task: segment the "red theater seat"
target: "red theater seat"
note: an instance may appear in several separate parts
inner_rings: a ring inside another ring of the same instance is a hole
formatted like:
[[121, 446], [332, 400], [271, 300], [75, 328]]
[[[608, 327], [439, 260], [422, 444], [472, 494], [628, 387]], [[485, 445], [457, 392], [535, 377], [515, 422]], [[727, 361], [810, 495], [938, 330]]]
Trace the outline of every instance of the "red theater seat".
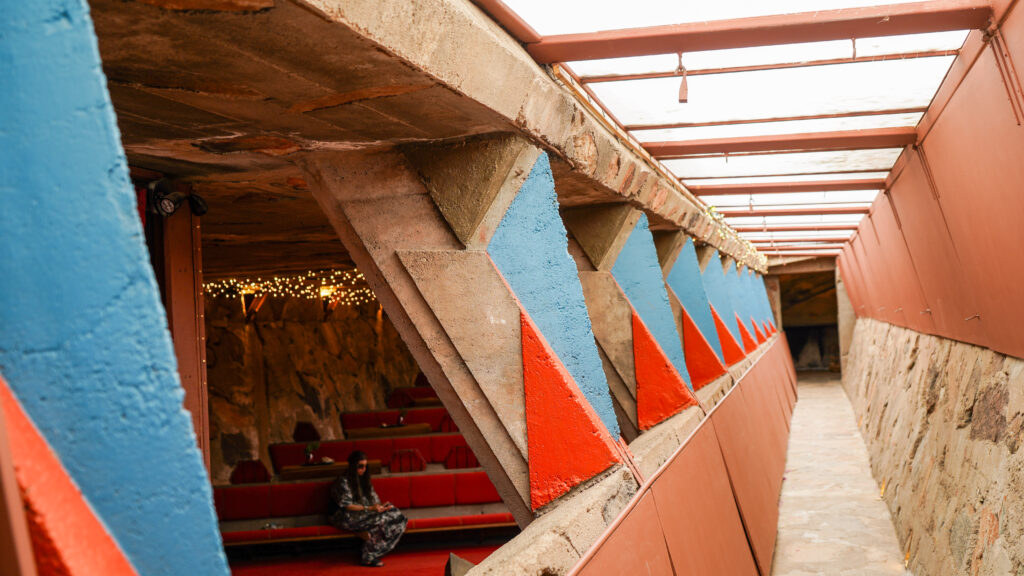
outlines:
[[431, 436], [409, 436], [407, 437], [398, 437], [394, 438], [394, 447], [395, 451], [402, 450], [410, 450], [414, 449], [419, 451], [420, 455], [430, 462], [429, 458], [431, 454]]
[[431, 436], [431, 444], [430, 461], [436, 463], [443, 463], [451, 449], [457, 446], [467, 446], [464, 438], [461, 434], [454, 433], [450, 434], [443, 434]]
[[419, 518], [409, 520], [407, 530], [426, 530], [451, 527], [462, 525], [461, 517], [455, 516], [447, 517]]
[[378, 477], [373, 479], [374, 488], [382, 502], [389, 502], [399, 508], [408, 508], [412, 506], [410, 499], [410, 477], [403, 476], [401, 477]]
[[390, 472], [416, 472], [423, 471], [426, 467], [426, 462], [418, 449], [402, 449], [393, 451], [389, 467]]
[[485, 472], [470, 472], [464, 473], [454, 474], [455, 482], [455, 495], [457, 504], [474, 504], [500, 502], [501, 498], [487, 476]]
[[499, 524], [515, 524], [514, 518], [511, 513], [492, 513], [488, 514], [469, 515], [461, 517], [461, 522], [463, 526]]
[[221, 521], [242, 520], [270, 517], [271, 513], [271, 485], [265, 485], [251, 486], [244, 485], [240, 486], [219, 487], [214, 489], [214, 502], [218, 517]]
[[444, 462], [445, 468], [450, 469], [454, 469], [475, 468], [480, 466], [478, 460], [468, 446], [454, 446], [449, 452]]
[[438, 427], [438, 431], [443, 432], [458, 432], [458, 428], [454, 422], [448, 414], [445, 415]]
[[302, 527], [281, 528], [268, 530], [270, 539], [273, 540], [296, 539], [305, 539], [319, 536], [320, 530], [320, 526], [306, 526]]
[[233, 470], [230, 476], [229, 482], [234, 485], [239, 484], [266, 483], [270, 481], [270, 475], [264, 464], [258, 460], [246, 460], [238, 463]]
[[432, 431], [436, 432], [441, 431], [442, 423], [446, 418], [450, 419], [446, 411], [442, 406], [435, 408], [429, 408], [411, 409], [406, 412], [404, 419], [404, 424], [412, 424], [425, 423], [430, 424]]
[[[362, 439], [354, 441], [355, 444], [354, 449], [364, 451], [367, 455], [368, 459], [375, 460], [379, 460], [386, 465], [390, 462], [394, 448], [394, 441], [390, 438], [376, 438], [374, 439]], [[348, 455], [347, 453], [344, 458], [347, 459]]]
[[222, 540], [224, 544], [241, 543], [249, 543], [262, 541], [266, 541], [270, 539], [270, 530], [256, 530], [240, 531], [226, 532], [222, 533]]
[[272, 489], [271, 517], [301, 516], [308, 515], [324, 514], [328, 510], [330, 481], [326, 482], [311, 482], [291, 484], [275, 484]]
[[[317, 452], [317, 456], [321, 458], [328, 457], [337, 462], [346, 462], [350, 454], [357, 449], [356, 445], [356, 441], [348, 440], [336, 440], [332, 441], [322, 442]], [[374, 460], [380, 460], [377, 457], [371, 456], [367, 459]]]
[[455, 504], [455, 480], [453, 474], [443, 474], [439, 475], [419, 476], [410, 476], [410, 501], [411, 507], [422, 507], [449, 506]]

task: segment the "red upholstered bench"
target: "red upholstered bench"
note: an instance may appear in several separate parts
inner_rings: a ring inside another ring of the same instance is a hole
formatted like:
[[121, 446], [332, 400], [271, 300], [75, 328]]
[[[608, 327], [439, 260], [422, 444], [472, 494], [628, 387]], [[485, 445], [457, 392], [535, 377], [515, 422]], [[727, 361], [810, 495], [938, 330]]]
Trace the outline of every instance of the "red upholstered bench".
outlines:
[[[311, 525], [253, 529], [249, 527], [235, 530], [221, 528], [224, 545], [258, 544], [259, 542], [354, 537], [352, 533], [328, 526], [323, 515], [328, 508], [330, 481], [296, 483], [228, 486], [214, 488], [214, 500], [219, 520], [223, 523], [242, 521], [257, 521], [296, 517], [319, 517], [318, 524]], [[373, 478], [374, 486], [382, 501], [390, 502], [402, 509], [449, 506], [459, 504], [484, 504], [501, 502], [498, 494], [482, 471], [471, 472], [385, 477]], [[456, 529], [462, 527], [514, 526], [513, 518], [507, 512], [428, 518], [418, 518], [410, 521], [408, 531], [430, 531]]]
[[412, 387], [401, 387], [394, 389], [387, 399], [386, 404], [389, 408], [400, 408], [412, 406], [418, 402], [437, 400], [437, 393], [430, 387], [418, 386]]
[[[394, 450], [417, 449], [429, 463], [444, 463], [452, 448], [458, 446], [467, 447], [466, 441], [459, 432], [388, 438], [374, 438], [351, 440], [337, 440], [321, 442], [316, 454], [318, 458], [328, 457], [338, 462], [346, 461], [353, 450], [363, 450], [370, 460], [379, 460], [383, 465], [389, 466]], [[275, 471], [279, 474], [283, 467], [300, 465], [305, 462], [305, 443], [282, 443], [269, 445], [269, 450]]]
[[446, 469], [452, 469], [475, 468], [480, 466], [479, 462], [474, 453], [470, 450], [468, 446], [453, 446], [444, 460], [444, 465]]
[[[397, 424], [399, 416], [403, 411], [398, 409], [341, 413], [341, 419], [342, 427], [346, 430], [354, 429], [379, 427], [383, 425], [392, 426]], [[411, 407], [404, 410], [404, 423], [409, 424], [418, 424], [425, 423], [430, 425], [433, 432], [439, 432], [443, 422], [447, 416], [446, 410], [442, 407]]]

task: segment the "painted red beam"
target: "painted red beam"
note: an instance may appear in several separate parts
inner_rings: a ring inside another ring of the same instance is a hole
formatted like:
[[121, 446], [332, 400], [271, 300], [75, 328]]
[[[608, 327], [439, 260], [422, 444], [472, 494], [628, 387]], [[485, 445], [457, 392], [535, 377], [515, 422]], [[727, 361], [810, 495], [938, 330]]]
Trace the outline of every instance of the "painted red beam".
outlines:
[[799, 243], [843, 243], [850, 239], [850, 236], [831, 236], [827, 237], [807, 237], [803, 238], [797, 237], [780, 237], [768, 238], [750, 239], [749, 241], [754, 244], [776, 244]]
[[527, 49], [538, 63], [545, 63], [738, 48], [958, 30], [983, 29], [988, 27], [993, 15], [991, 4], [978, 0], [937, 0], [922, 2], [788, 14], [585, 33], [545, 36], [538, 42], [527, 45]]
[[846, 230], [853, 231], [858, 229], [859, 224], [819, 224], [797, 225], [778, 225], [766, 224], [762, 226], [732, 226], [733, 230], [737, 232], [757, 232], [798, 231], [811, 231], [815, 232], [822, 231], [839, 231]]
[[716, 185], [692, 185], [686, 187], [697, 196], [723, 195], [736, 195], [833, 191], [845, 191], [878, 190], [885, 189], [886, 179], [852, 179], [845, 180], [808, 181]]
[[513, 10], [500, 0], [471, 0], [480, 8], [509, 32], [514, 37], [521, 42], [526, 43], [538, 42], [543, 38]]
[[[747, 72], [764, 71], [844, 64], [873, 62], [935, 57], [954, 56], [958, 55], [958, 50], [932, 50], [926, 51], [897, 53], [866, 56], [855, 56], [839, 58], [768, 64], [698, 69], [686, 69], [686, 76], [714, 75]], [[612, 74], [581, 76], [581, 83], [595, 83], [678, 77], [684, 74], [677, 70], [668, 71], [630, 74]]]
[[857, 130], [811, 133], [706, 139], [685, 141], [650, 142], [643, 145], [655, 158], [676, 158], [704, 154], [753, 153], [776, 151], [806, 151], [890, 148], [901, 148], [916, 143], [916, 130], [912, 127], [901, 127], [864, 130]]
[[774, 216], [807, 216], [849, 214], [867, 214], [871, 208], [867, 206], [856, 206], [852, 207], [846, 206], [835, 206], [833, 207], [815, 207], [766, 208], [756, 208], [752, 210], [748, 208], [737, 208], [717, 209], [718, 213], [726, 217]]
[[656, 130], [680, 128], [688, 128], [731, 125], [768, 123], [826, 119], [859, 117], [883, 115], [910, 114], [922, 114], [927, 111], [927, 107], [908, 107], [904, 108], [858, 111], [777, 117], [727, 120], [716, 120], [700, 122], [684, 122], [653, 124], [639, 124], [625, 125], [624, 129], [633, 131], [646, 130]]
[[834, 257], [839, 255], [840, 251], [818, 252], [774, 252], [776, 253], [759, 251], [759, 253], [769, 257], [787, 257], [785, 258], [794, 257]]

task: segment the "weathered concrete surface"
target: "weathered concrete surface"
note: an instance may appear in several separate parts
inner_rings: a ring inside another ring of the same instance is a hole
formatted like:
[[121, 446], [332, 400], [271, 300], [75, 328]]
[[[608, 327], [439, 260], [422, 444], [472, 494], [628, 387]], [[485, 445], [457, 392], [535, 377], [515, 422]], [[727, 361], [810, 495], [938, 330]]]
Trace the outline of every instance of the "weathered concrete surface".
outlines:
[[883, 488], [904, 551], [909, 552], [909, 568], [919, 575], [968, 574], [972, 576], [1024, 575], [1024, 451], [1020, 450], [1024, 435], [1024, 361], [985, 349], [863, 318], [857, 322], [843, 380], [870, 452], [873, 473]]
[[699, 406], [693, 406], [667, 419], [646, 431], [629, 444], [630, 451], [634, 454], [634, 460], [644, 479], [648, 478], [656, 472], [675, 452], [696, 428], [706, 415]]
[[642, 213], [626, 203], [574, 207], [562, 210], [561, 214], [566, 227], [573, 235], [597, 270], [610, 271]]
[[519, 534], [470, 571], [467, 576], [493, 576], [514, 574], [518, 576], [556, 576], [567, 574], [606, 529], [618, 516], [636, 493], [639, 486], [630, 472], [624, 468], [615, 468], [608, 474], [576, 488], [559, 501], [559, 505], [530, 524]]
[[849, 352], [853, 337], [853, 333], [856, 323], [856, 318], [853, 307], [847, 292], [846, 286], [837, 268], [835, 271], [836, 287], [837, 308], [838, 310], [837, 319], [839, 342], [839, 349], [841, 369], [845, 372]]
[[[719, 226], [678, 182], [657, 171], [649, 161], [630, 148], [600, 122], [565, 88], [534, 62], [518, 42], [467, 0], [381, 2], [377, 0], [344, 1], [330, 0], [305, 0], [304, 4], [328, 21], [339, 23], [373, 41], [449, 89], [463, 95], [495, 112], [497, 117], [512, 124], [524, 134], [545, 145], [561, 159], [554, 167], [561, 198], [588, 203], [629, 201], [669, 227], [681, 227], [697, 237], [704, 238], [727, 253], [743, 258], [747, 248], [728, 234], [714, 234]], [[756, 253], [744, 261], [763, 271], [765, 264]], [[428, 30], [436, 33], [409, 34], [409, 30]]]
[[807, 576], [821, 574], [836, 576], [873, 576], [906, 574], [890, 515], [871, 476], [866, 447], [857, 430], [853, 411], [836, 375], [829, 373], [801, 373], [799, 377], [799, 398], [792, 419], [785, 478], [780, 499], [778, 534], [772, 572], [773, 576]]

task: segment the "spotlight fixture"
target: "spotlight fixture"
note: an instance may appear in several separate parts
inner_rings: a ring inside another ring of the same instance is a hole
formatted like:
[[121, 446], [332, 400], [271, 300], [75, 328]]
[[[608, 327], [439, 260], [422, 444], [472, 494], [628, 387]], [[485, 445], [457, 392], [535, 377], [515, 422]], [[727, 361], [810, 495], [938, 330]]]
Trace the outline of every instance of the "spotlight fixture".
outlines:
[[681, 82], [678, 95], [678, 103], [688, 103], [687, 71], [682, 62], [682, 55], [681, 51], [678, 55], [678, 66], [676, 71], [681, 77]]
[[180, 205], [187, 200], [191, 211], [194, 215], [203, 216], [208, 212], [208, 206], [204, 199], [197, 194], [187, 194], [175, 190], [168, 179], [161, 179], [150, 183], [147, 188], [148, 193], [147, 204], [151, 212], [165, 217], [173, 215]]

